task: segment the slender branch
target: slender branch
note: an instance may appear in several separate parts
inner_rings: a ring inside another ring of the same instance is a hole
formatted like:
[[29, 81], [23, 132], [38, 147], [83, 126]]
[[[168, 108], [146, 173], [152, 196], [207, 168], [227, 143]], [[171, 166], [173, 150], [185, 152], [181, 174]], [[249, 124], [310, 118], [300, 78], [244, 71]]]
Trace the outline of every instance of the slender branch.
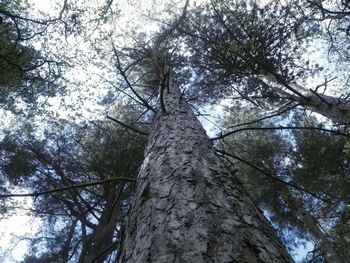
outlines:
[[161, 109], [163, 113], [166, 113], [166, 110], [164, 100], [164, 91], [166, 83], [166, 79], [167, 75], [163, 75], [162, 85], [160, 87], [160, 97], [159, 97]]
[[148, 136], [148, 133], [144, 132], [141, 131], [133, 127], [118, 120], [114, 118], [107, 115], [106, 117], [111, 120], [118, 124], [135, 132], [143, 135]]
[[212, 124], [216, 127], [221, 131], [224, 129], [218, 125], [214, 122], [207, 118], [206, 115], [213, 118], [216, 117], [209, 114], [205, 114], [200, 112], [194, 105], [190, 104], [189, 104], [192, 109], [196, 112], [195, 116], [201, 117]]
[[290, 182], [287, 182], [265, 171], [253, 164], [237, 156], [231, 154], [219, 149], [215, 148], [215, 150], [219, 153], [223, 155], [225, 155], [238, 160], [251, 167], [255, 169], [264, 175], [272, 179], [289, 186], [294, 188], [300, 191], [307, 193], [312, 196], [324, 202], [332, 204], [334, 203], [317, 195], [304, 188], [294, 184]]
[[122, 69], [121, 63], [119, 57], [118, 52], [113, 43], [112, 44], [113, 50], [117, 60], [117, 62], [116, 66], [120, 73], [123, 78], [127, 84], [130, 89], [133, 93], [142, 103], [145, 107], [154, 112], [155, 112], [155, 109], [151, 106], [150, 106], [148, 102], [139, 95], [135, 90], [127, 77], [125, 73], [125, 70]]
[[29, 196], [36, 197], [54, 193], [79, 188], [83, 188], [91, 186], [98, 185], [114, 181], [126, 181], [134, 183], [136, 182], [136, 180], [132, 178], [124, 177], [114, 177], [116, 178], [112, 178], [105, 180], [99, 180], [97, 181], [84, 183], [76, 184], [69, 186], [58, 188], [53, 189], [40, 192], [24, 193], [0, 194], [0, 198], [21, 197], [31, 197]]
[[[318, 3], [318, 1], [311, 1], [309, 0], [306, 2], [310, 3], [310, 8], [313, 4], [314, 5], [321, 11], [323, 18], [324, 19], [328, 18], [329, 19], [340, 19], [345, 17], [349, 15], [350, 15], [350, 12], [346, 11], [343, 11], [347, 8], [343, 8], [345, 9], [341, 11], [335, 11], [324, 8], [322, 4]], [[330, 14], [332, 15], [336, 15], [334, 16], [326, 17], [325, 14], [326, 13]]]
[[6, 15], [7, 16], [13, 19], [19, 19], [25, 21], [32, 22], [38, 24], [45, 25], [50, 21], [52, 20], [44, 21], [42, 21], [30, 18], [25, 17], [9, 12], [10, 11], [0, 9], [0, 14]]
[[179, 100], [179, 104], [181, 104], [183, 98], [186, 90], [186, 86], [181, 92], [181, 94]]
[[328, 83], [338, 78], [339, 77], [333, 77], [332, 79], [328, 80], [326, 79], [324, 83], [319, 85], [315, 87], [313, 91], [316, 92], [318, 91], [318, 88], [322, 87], [320, 86], [325, 86], [326, 87]]
[[105, 253], [106, 253], [110, 250], [115, 246], [118, 245], [119, 241], [118, 239], [116, 242], [114, 242], [102, 250], [98, 255], [93, 258], [92, 262], [98, 261], [96, 260], [98, 259], [105, 255]]
[[350, 134], [343, 133], [338, 131], [336, 131], [329, 129], [317, 127], [293, 127], [280, 126], [276, 127], [250, 127], [238, 129], [216, 137], [210, 139], [213, 140], [211, 141], [222, 139], [237, 132], [246, 131], [252, 130], [250, 131], [259, 130], [265, 131], [268, 130], [317, 130], [332, 133], [338, 135], [339, 135], [350, 138]]
[[107, 79], [101, 75], [97, 73], [92, 73], [98, 76], [104, 80], [118, 91], [122, 93], [128, 97], [132, 100], [139, 104], [143, 106], [143, 103], [136, 99], [131, 95], [126, 92], [122, 89], [118, 87], [111, 81]]
[[247, 125], [256, 123], [264, 120], [267, 119], [275, 117], [281, 115], [286, 112], [295, 108], [299, 106], [299, 104], [295, 104], [290, 107], [287, 108], [274, 114], [257, 119], [249, 122], [243, 123], [228, 127], [229, 128], [236, 128], [238, 127]]

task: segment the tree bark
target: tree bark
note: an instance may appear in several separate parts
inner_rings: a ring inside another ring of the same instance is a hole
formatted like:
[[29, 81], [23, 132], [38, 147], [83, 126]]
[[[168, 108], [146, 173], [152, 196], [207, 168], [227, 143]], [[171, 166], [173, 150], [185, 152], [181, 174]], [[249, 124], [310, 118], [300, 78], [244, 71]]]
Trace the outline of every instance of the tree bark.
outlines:
[[[263, 76], [269, 83], [272, 89], [279, 94], [284, 97], [288, 97], [302, 106], [310, 110], [318, 113], [338, 124], [350, 124], [350, 103], [347, 99], [334, 97], [318, 93], [318, 92], [311, 89], [307, 89], [297, 84], [286, 85], [290, 87], [293, 90], [288, 92], [281, 87], [285, 84], [279, 82], [272, 73], [264, 73]], [[294, 89], [296, 93], [292, 93]]]
[[136, 262], [189, 262], [193, 263], [206, 262], [237, 262], [244, 263], [263, 262], [270, 263], [293, 262], [271, 226], [262, 213], [252, 202], [243, 186], [235, 176], [230, 174], [228, 170], [215, 152], [210, 141], [201, 125], [186, 102], [181, 100], [180, 90], [171, 85], [169, 94], [164, 90], [164, 104], [166, 112], [158, 109], [153, 121], [152, 127], [145, 153], [145, 158], [139, 174], [134, 204], [126, 223], [119, 261], [131, 263]]
[[308, 108], [313, 111], [318, 113], [331, 120], [337, 124], [342, 124], [346, 125], [350, 124], [350, 102], [345, 99], [338, 98], [321, 94], [320, 93], [312, 92], [311, 91], [307, 93], [306, 99], [298, 97], [299, 104]]

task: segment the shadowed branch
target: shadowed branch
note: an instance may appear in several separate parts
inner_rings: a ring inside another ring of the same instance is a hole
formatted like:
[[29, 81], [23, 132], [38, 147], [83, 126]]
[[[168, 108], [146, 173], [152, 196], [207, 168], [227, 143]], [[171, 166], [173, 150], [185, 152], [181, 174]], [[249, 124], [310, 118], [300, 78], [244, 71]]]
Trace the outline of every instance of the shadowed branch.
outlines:
[[84, 183], [76, 184], [70, 186], [58, 188], [53, 189], [40, 192], [24, 193], [0, 194], [0, 198], [21, 197], [36, 197], [44, 195], [46, 195], [58, 192], [65, 191], [73, 189], [82, 188], [97, 185], [115, 181], [126, 181], [134, 183], [136, 182], [136, 180], [132, 178], [124, 177], [114, 177], [116, 178], [112, 178], [105, 180], [99, 180], [97, 181]]

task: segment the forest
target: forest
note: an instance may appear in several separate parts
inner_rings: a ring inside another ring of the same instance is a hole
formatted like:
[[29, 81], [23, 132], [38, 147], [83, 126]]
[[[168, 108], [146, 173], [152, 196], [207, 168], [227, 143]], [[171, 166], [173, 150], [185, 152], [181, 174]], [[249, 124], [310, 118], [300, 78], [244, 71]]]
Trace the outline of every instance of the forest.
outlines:
[[174, 263], [234, 262], [241, 263], [350, 263], [350, 0], [40, 0], [0, 0], [0, 261], [6, 263], [141, 263], [145, 262]]

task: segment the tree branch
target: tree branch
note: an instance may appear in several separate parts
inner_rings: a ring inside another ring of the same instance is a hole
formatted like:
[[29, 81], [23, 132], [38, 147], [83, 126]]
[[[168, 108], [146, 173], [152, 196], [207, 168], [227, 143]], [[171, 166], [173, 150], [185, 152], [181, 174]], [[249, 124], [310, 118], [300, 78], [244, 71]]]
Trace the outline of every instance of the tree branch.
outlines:
[[260, 118], [249, 122], [243, 123], [228, 127], [229, 129], [234, 128], [235, 128], [247, 125], [256, 123], [262, 121], [266, 119], [272, 118], [283, 114], [284, 113], [297, 107], [300, 104], [296, 104], [279, 111], [271, 115]]
[[92, 262], [98, 261], [96, 260], [100, 258], [104, 255], [104, 254], [113, 248], [113, 247], [118, 245], [119, 241], [118, 239], [116, 242], [114, 242], [105, 248], [101, 251], [100, 252], [98, 255], [93, 258]]
[[118, 124], [135, 132], [143, 135], [148, 136], [148, 133], [144, 132], [141, 131], [133, 127], [118, 120], [114, 118], [107, 115], [106, 117], [111, 120]]
[[142, 103], [142, 105], [153, 112], [155, 112], [155, 109], [151, 106], [150, 106], [148, 102], [144, 99], [137, 93], [128, 79], [125, 73], [125, 70], [123, 70], [119, 57], [118, 52], [115, 47], [113, 43], [112, 44], [113, 50], [117, 60], [117, 62], [116, 66], [120, 73], [130, 89], [133, 93]]
[[286, 185], [294, 188], [300, 191], [307, 193], [312, 196], [322, 201], [327, 203], [334, 204], [334, 203], [315, 194], [311, 192], [304, 188], [289, 182], [287, 182], [265, 171], [253, 164], [237, 156], [231, 154], [219, 149], [215, 148], [215, 150], [219, 153], [223, 155], [226, 155], [239, 161], [255, 169], [264, 175], [270, 178]]
[[338, 135], [339, 135], [350, 138], [350, 134], [343, 133], [338, 131], [336, 131], [329, 129], [317, 127], [292, 127], [281, 126], [277, 127], [250, 127], [238, 129], [227, 133], [210, 139], [213, 140], [211, 141], [222, 139], [237, 132], [243, 131], [247, 131], [252, 130], [250, 131], [259, 130], [265, 131], [268, 130], [317, 130], [332, 133]]
[[114, 181], [126, 181], [134, 183], [136, 182], [136, 180], [132, 178], [124, 177], [114, 177], [116, 178], [112, 178], [105, 180], [99, 180], [97, 181], [84, 183], [76, 184], [70, 186], [58, 188], [53, 189], [40, 192], [24, 193], [0, 194], [0, 198], [21, 197], [31, 197], [29, 196], [36, 197], [54, 193], [78, 188], [82, 188], [97, 185], [106, 183]]

